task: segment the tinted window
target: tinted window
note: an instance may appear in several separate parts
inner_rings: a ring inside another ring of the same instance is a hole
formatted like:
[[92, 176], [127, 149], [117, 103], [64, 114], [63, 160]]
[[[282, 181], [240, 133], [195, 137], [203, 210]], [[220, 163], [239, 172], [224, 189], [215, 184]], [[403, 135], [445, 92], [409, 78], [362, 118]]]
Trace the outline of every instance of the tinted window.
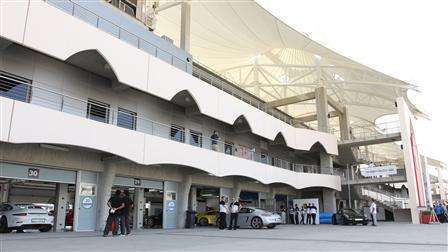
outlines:
[[118, 109], [117, 126], [133, 130], [137, 129], [136, 128], [136, 115], [138, 115], [134, 112], [120, 108]]
[[24, 102], [29, 102], [29, 96], [31, 88], [31, 81], [15, 76], [0, 72], [0, 96]]
[[203, 133], [191, 130], [190, 131], [190, 145], [199, 146], [197, 147], [202, 147], [202, 134]]
[[224, 153], [229, 155], [233, 155], [233, 144], [231, 143], [225, 143], [224, 146]]
[[92, 99], [88, 99], [87, 110], [87, 118], [97, 121], [107, 123], [109, 122], [109, 109], [110, 105], [102, 102], [97, 101]]
[[180, 142], [185, 142], [185, 129], [183, 127], [175, 125], [171, 125], [170, 135], [172, 140]]

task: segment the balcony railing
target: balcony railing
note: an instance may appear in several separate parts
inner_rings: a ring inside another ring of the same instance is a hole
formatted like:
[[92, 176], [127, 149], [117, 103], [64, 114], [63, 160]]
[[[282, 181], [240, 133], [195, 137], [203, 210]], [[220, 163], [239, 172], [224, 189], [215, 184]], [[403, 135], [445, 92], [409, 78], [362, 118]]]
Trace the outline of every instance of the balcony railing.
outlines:
[[159, 47], [147, 40], [129, 31], [117, 24], [94, 13], [78, 4], [68, 0], [63, 1], [59, 0], [43, 0], [73, 16], [78, 18], [113, 36], [130, 44], [133, 46], [142, 50], [149, 54], [161, 59], [170, 64], [182, 70], [191, 73], [191, 64], [186, 62], [185, 59], [181, 59], [169, 52]]
[[[214, 140], [201, 134], [189, 132], [188, 137], [184, 128], [171, 125], [167, 125], [138, 116], [132, 112], [124, 110], [116, 110], [105, 104], [97, 101], [91, 100], [87, 101], [77, 98], [59, 93], [45, 88], [36, 86], [25, 82], [17, 84], [17, 79], [10, 79], [16, 82], [13, 84], [5, 81], [0, 83], [0, 97], [4, 97], [25, 102], [74, 115], [104, 123], [109, 124], [128, 129], [186, 144], [231, 155], [237, 157], [297, 172], [314, 173], [319, 173], [321, 169], [317, 166], [308, 164], [300, 164], [267, 155], [266, 153], [260, 153], [251, 148], [219, 140]], [[48, 86], [43, 83], [37, 82], [33, 83]], [[2, 76], [6, 80], [10, 77]]]

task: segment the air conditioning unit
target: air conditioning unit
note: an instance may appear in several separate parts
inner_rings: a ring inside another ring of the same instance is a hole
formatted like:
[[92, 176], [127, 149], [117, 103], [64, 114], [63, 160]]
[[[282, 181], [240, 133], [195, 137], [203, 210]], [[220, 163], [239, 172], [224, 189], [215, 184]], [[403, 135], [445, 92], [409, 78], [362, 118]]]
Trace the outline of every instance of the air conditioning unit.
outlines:
[[163, 36], [161, 38], [171, 43], [172, 45], [174, 43], [173, 39], [172, 39], [165, 35], [161, 35]]

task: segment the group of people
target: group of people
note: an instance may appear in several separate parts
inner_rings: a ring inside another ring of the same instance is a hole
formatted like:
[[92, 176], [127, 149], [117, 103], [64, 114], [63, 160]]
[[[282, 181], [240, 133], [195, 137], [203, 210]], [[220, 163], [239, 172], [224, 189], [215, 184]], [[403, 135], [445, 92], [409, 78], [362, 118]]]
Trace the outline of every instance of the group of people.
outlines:
[[228, 206], [228, 197], [222, 196], [221, 195], [221, 199], [219, 203], [219, 224], [218, 226], [220, 230], [226, 229], [227, 225], [227, 214], [230, 214], [230, 222], [228, 228], [228, 230], [236, 230], [238, 227], [238, 214], [241, 208], [241, 205], [237, 197], [232, 197], [232, 201]]
[[116, 190], [115, 194], [108, 200], [107, 205], [109, 208], [109, 214], [107, 219], [105, 228], [102, 236], [108, 236], [111, 230], [114, 236], [118, 235], [118, 230], [120, 227], [120, 236], [128, 235], [131, 233], [130, 226], [130, 220], [129, 215], [130, 211], [134, 206], [133, 202], [129, 195], [129, 190], [124, 190], [123, 194], [120, 190]]
[[434, 202], [432, 207], [433, 209], [435, 214], [436, 214], [439, 221], [439, 222], [443, 223], [448, 222], [448, 216], [447, 207], [446, 203], [442, 203], [437, 201], [435, 202]]
[[[315, 203], [307, 203], [309, 204], [305, 204], [300, 207], [296, 204], [295, 205], [291, 205], [288, 212], [289, 212], [289, 223], [292, 224], [314, 225], [316, 224], [316, 217], [318, 209], [317, 208], [314, 204]], [[282, 216], [286, 216], [286, 208], [281, 209], [285, 214], [282, 214]], [[286, 223], [286, 219], [282, 222]]]

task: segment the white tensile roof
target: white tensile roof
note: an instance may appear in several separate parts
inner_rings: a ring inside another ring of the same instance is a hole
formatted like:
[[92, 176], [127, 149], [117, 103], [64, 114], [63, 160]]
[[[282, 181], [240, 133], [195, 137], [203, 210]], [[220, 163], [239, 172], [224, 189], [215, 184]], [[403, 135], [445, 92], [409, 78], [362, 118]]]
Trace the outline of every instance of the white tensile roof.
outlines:
[[[396, 114], [395, 99], [401, 96], [405, 98], [414, 114], [422, 114], [407, 98], [408, 89], [418, 89], [413, 85], [374, 70], [339, 54], [315, 42], [306, 35], [296, 31], [274, 16], [252, 0], [224, 0], [208, 1], [191, 1], [191, 30], [190, 51], [193, 56], [194, 61], [206, 66], [245, 90], [268, 102], [314, 91], [317, 86], [326, 86], [330, 97], [348, 108], [351, 124], [363, 127], [372, 126], [379, 117], [390, 114]], [[180, 5], [158, 12], [156, 34], [169, 36], [179, 46], [181, 11]], [[315, 105], [313, 100], [278, 108], [295, 118], [315, 114]], [[332, 127], [337, 128], [338, 122], [334, 117], [331, 121]], [[309, 122], [309, 126], [316, 127], [315, 122]], [[366, 48], [367, 51], [375, 48]]]

